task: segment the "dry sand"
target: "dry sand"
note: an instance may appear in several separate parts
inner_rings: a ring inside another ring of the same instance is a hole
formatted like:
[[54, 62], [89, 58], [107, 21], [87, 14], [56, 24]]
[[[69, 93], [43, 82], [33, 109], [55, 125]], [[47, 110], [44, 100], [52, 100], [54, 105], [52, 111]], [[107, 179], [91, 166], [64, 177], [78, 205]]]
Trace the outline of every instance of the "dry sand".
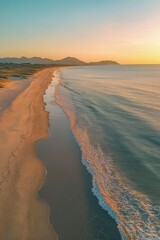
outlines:
[[57, 239], [57, 236], [49, 223], [49, 215], [48, 206], [38, 199], [38, 195], [37, 193], [43, 183], [45, 172], [43, 165], [36, 156], [35, 149], [35, 142], [40, 139], [48, 136], [48, 113], [44, 111], [45, 107], [43, 101], [43, 95], [52, 78], [53, 69], [46, 69], [34, 75], [29, 87], [18, 96], [0, 118], [0, 239], [7, 240], [52, 240]]
[[8, 108], [16, 97], [22, 92], [27, 88], [32, 80], [31, 77], [28, 77], [28, 78], [22, 81], [21, 80], [17, 81], [7, 81], [2, 89], [1, 87], [0, 90], [0, 117], [3, 114], [4, 110]]

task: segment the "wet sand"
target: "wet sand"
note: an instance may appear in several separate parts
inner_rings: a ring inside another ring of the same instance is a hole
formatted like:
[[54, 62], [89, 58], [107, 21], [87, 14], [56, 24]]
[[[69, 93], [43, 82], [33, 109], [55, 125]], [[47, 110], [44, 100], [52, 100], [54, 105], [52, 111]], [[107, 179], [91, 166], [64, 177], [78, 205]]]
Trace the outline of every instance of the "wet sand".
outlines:
[[[56, 104], [54, 97], [54, 82], [48, 86], [44, 99], [47, 104], [46, 109], [49, 113], [50, 126], [49, 131], [50, 135], [49, 138], [38, 141], [36, 145], [38, 156], [42, 161], [47, 171], [46, 179], [44, 184], [40, 191], [40, 197], [44, 199], [50, 206], [50, 221], [53, 225], [57, 233], [60, 240], [116, 240], [121, 239], [117, 226], [114, 220], [110, 217], [108, 213], [101, 208], [98, 203], [98, 199], [92, 194], [92, 180], [91, 176], [81, 162], [81, 152], [79, 147], [75, 140], [71, 131], [68, 118], [60, 107]], [[56, 81], [54, 77], [54, 81]]]
[[35, 142], [40, 139], [48, 136], [48, 115], [44, 110], [44, 103], [42, 97], [52, 77], [53, 69], [47, 69], [33, 75], [30, 85], [18, 96], [14, 95], [14, 100], [12, 104], [4, 111], [0, 118], [0, 233], [1, 239], [10, 240], [44, 240], [57, 239], [57, 235], [49, 223], [48, 216], [48, 207], [46, 204], [39, 200], [37, 192], [41, 187], [44, 180], [45, 172], [42, 164], [37, 157], [35, 153]]

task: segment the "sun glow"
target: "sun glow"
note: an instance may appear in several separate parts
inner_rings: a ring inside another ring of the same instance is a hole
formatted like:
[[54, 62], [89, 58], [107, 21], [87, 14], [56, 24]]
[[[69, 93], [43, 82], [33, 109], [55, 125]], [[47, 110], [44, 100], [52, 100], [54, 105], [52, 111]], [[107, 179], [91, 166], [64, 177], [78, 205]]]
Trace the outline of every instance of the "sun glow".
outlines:
[[18, 4], [19, 0], [15, 0], [11, 7], [8, 5], [7, 1], [1, 4], [0, 13], [1, 28], [0, 41], [1, 50], [0, 57], [14, 56], [19, 57], [24, 55], [28, 57], [35, 56], [48, 57], [46, 58], [59, 59], [69, 56], [73, 56], [85, 61], [114, 60], [124, 64], [144, 63], [149, 64], [160, 64], [160, 10], [160, 0], [135, 0], [130, 1], [126, 0], [104, 1], [100, 4], [95, 1], [81, 1], [77, 4], [71, 0], [58, 3], [54, 1], [46, 0], [46, 4], [42, 3], [37, 6], [33, 1], [29, 0], [28, 3], [22, 2]]

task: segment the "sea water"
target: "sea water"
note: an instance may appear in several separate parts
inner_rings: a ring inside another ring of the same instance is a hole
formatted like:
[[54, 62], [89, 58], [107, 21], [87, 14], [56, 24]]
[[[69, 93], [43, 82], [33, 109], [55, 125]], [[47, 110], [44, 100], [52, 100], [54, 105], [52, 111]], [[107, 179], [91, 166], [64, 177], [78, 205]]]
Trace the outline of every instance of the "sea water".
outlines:
[[120, 240], [121, 238], [117, 227], [117, 223], [111, 217], [98, 203], [98, 198], [92, 194], [92, 177], [91, 175], [81, 161], [82, 154], [69, 125], [69, 120], [61, 107], [56, 104], [54, 94], [56, 86], [59, 84], [60, 80], [58, 72], [53, 75], [52, 81], [47, 89], [43, 98], [45, 104], [45, 109], [48, 113], [49, 127], [48, 131], [49, 135], [46, 139], [42, 139], [37, 142], [36, 146], [38, 157], [43, 163], [46, 170], [46, 175], [44, 183], [39, 193], [40, 198], [46, 201], [49, 206], [49, 221], [58, 234], [58, 240]]
[[55, 95], [57, 103], [61, 106], [69, 118], [71, 127], [74, 135], [82, 151], [82, 164], [84, 164], [92, 176], [92, 190], [94, 195], [98, 198], [100, 206], [107, 211], [116, 221], [122, 236], [126, 239], [160, 239], [160, 134], [160, 65], [129, 65], [123, 66], [119, 65], [113, 66], [109, 65], [107, 66], [81, 67], [72, 67], [59, 70], [56, 74], [59, 79], [59, 84], [56, 88]]

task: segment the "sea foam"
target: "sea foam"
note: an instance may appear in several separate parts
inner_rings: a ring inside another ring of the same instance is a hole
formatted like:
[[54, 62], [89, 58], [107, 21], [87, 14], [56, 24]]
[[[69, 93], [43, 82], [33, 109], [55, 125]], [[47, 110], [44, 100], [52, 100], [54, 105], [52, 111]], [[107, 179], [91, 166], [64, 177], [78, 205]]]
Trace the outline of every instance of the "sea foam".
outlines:
[[[100, 146], [94, 146], [91, 142], [86, 128], [85, 130], [80, 128], [77, 123], [77, 116], [75, 115], [74, 106], [73, 102], [65, 95], [64, 88], [65, 82], [63, 79], [63, 84], [57, 85], [55, 92], [55, 96], [57, 104], [61, 106], [65, 112], [68, 117], [70, 121], [71, 128], [76, 140], [81, 148], [82, 154], [82, 162], [86, 167], [92, 176], [92, 180], [93, 186], [92, 190], [94, 195], [98, 198], [99, 204], [106, 211], [114, 218], [118, 225], [119, 230], [123, 239], [144, 240], [155, 240], [160, 239], [160, 232], [159, 219], [160, 205], [155, 202], [154, 204], [144, 195], [130, 188], [130, 186], [127, 182], [125, 178], [121, 175], [110, 156], [107, 156], [102, 150]], [[59, 84], [61, 81], [58, 71], [56, 74], [56, 79], [60, 78], [59, 79]]]

